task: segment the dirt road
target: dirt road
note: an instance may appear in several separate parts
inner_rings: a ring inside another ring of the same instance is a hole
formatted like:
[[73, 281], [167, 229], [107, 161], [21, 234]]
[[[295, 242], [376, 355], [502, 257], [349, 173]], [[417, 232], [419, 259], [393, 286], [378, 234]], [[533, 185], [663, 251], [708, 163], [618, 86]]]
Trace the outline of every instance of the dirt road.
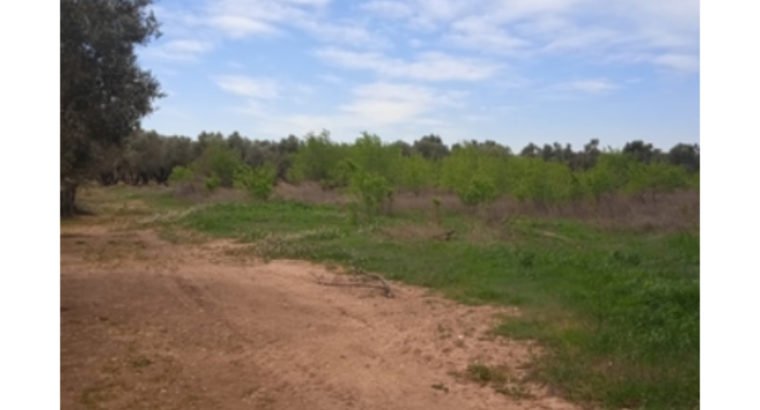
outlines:
[[388, 299], [375, 289], [325, 286], [317, 281], [345, 278], [319, 265], [297, 261], [275, 261], [268, 264], [235, 251], [240, 245], [222, 241], [180, 246], [162, 240], [150, 231], [115, 231], [106, 226], [80, 223], [62, 225], [61, 250], [61, 397], [63, 409], [535, 409], [567, 409], [575, 407], [549, 393], [545, 388], [522, 382], [509, 384], [512, 393], [499, 393], [463, 376], [472, 362], [501, 367], [517, 381], [538, 349], [529, 343], [495, 338], [488, 334], [498, 314], [518, 314], [513, 310], [459, 305], [422, 289], [392, 283], [396, 298]]

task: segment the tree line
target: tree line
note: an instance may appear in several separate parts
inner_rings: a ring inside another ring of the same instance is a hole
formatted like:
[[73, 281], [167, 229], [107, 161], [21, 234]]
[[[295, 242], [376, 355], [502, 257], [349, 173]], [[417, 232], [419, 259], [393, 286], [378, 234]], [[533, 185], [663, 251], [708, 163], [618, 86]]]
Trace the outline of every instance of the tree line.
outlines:
[[666, 152], [640, 140], [629, 142], [621, 149], [601, 148], [598, 140], [593, 139], [576, 151], [568, 144], [528, 145], [515, 154], [510, 147], [491, 141], [466, 141], [447, 146], [438, 135], [425, 135], [412, 143], [401, 141], [386, 144], [376, 135], [364, 133], [351, 144], [332, 141], [328, 132], [311, 133], [302, 138], [291, 135], [278, 141], [252, 140], [234, 132], [226, 137], [220, 133], [203, 132], [195, 139], [182, 136], [163, 136], [153, 131], [139, 131], [131, 134], [121, 145], [99, 159], [97, 174], [100, 182], [106, 185], [120, 182], [137, 185], [150, 183], [175, 184], [197, 190], [213, 190], [218, 187], [257, 187], [257, 197], [266, 198], [271, 191], [265, 188], [281, 181], [296, 183], [307, 181], [318, 182], [324, 189], [343, 189], [356, 193], [368, 207], [377, 207], [398, 191], [420, 192], [436, 188], [456, 193], [465, 204], [477, 205], [506, 194], [541, 206], [582, 199], [600, 200], [607, 194], [623, 193], [656, 200], [658, 193], [699, 186], [699, 145], [679, 143]]

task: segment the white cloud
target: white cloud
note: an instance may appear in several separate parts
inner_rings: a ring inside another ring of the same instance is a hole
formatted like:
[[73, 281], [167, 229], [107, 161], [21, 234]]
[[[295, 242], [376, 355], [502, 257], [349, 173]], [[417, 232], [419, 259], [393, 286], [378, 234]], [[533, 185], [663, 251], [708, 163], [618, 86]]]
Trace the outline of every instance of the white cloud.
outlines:
[[337, 85], [344, 83], [344, 79], [339, 76], [331, 74], [323, 74], [318, 76], [319, 79], [327, 83]]
[[193, 61], [198, 59], [199, 57], [213, 49], [213, 44], [208, 41], [189, 39], [178, 39], [165, 42], [157, 47], [151, 48], [146, 51], [147, 55], [156, 57], [161, 59], [185, 61]]
[[211, 48], [211, 44], [207, 42], [195, 40], [176, 40], [170, 42], [166, 44], [165, 49], [180, 53], [191, 53], [189, 54], [202, 53], [207, 51]]
[[[699, 0], [617, 0], [613, 1], [593, 0], [487, 0], [475, 1], [453, 0], [415, 0], [406, 2], [386, 0], [365, 2], [363, 9], [379, 17], [406, 22], [406, 29], [422, 29], [438, 33], [451, 44], [481, 53], [505, 54], [515, 57], [539, 58], [548, 54], [583, 53], [595, 61], [624, 63], [629, 60], [620, 56], [643, 55], [639, 62], [681, 71], [699, 71], [685, 58], [676, 58], [671, 55], [695, 55], [699, 46]], [[660, 54], [668, 57], [651, 58]]]
[[323, 7], [327, 5], [332, 1], [330, 0], [285, 0], [285, 2], [300, 5], [315, 7]]
[[328, 1], [305, 1], [247, 0], [217, 0], [208, 2], [205, 13], [208, 25], [235, 39], [252, 35], [269, 34], [280, 31], [280, 27], [289, 24], [303, 20], [312, 13], [326, 6]]
[[575, 91], [592, 94], [600, 94], [609, 92], [618, 88], [617, 85], [605, 79], [586, 79], [582, 80], [578, 80], [567, 83], [561, 88], [564, 88]]
[[585, 95], [590, 95], [599, 96], [608, 94], [620, 88], [620, 85], [605, 78], [588, 78], [584, 79], [579, 79], [555, 84], [545, 87], [538, 92], [539, 96], [545, 99], [554, 100], [562, 100], [575, 99], [580, 96]]
[[593, 53], [604, 53], [614, 46], [628, 41], [625, 35], [613, 29], [603, 28], [589, 28], [577, 27], [573, 25], [567, 25], [565, 29], [550, 37], [539, 51], [548, 53], [559, 52], [587, 51]]
[[335, 23], [305, 19], [298, 24], [298, 28], [310, 34], [323, 41], [334, 44], [337, 43], [355, 46], [367, 46], [375, 48], [384, 47], [388, 46], [388, 42], [363, 26], [352, 23]]
[[365, 2], [359, 7], [363, 10], [383, 17], [394, 18], [402, 18], [411, 16], [414, 12], [408, 3], [399, 1], [379, 0]]
[[230, 15], [219, 15], [212, 17], [209, 21], [209, 25], [218, 29], [224, 32], [231, 37], [236, 38], [240, 38], [248, 36], [252, 34], [268, 34], [277, 32], [274, 26], [267, 22], [254, 19], [249, 17]]
[[367, 130], [378, 133], [387, 138], [396, 138], [404, 136], [418, 136], [424, 133], [449, 127], [449, 117], [440, 110], [461, 106], [460, 100], [465, 97], [461, 92], [443, 91], [430, 87], [405, 83], [375, 82], [357, 86], [352, 89], [350, 100], [337, 106], [334, 110], [318, 114], [277, 115], [259, 110], [259, 105], [247, 104], [243, 109], [247, 114], [256, 116], [261, 130], [274, 135], [289, 133], [301, 135], [311, 131], [318, 132], [323, 129], [329, 129], [337, 136], [350, 139], [358, 135], [362, 131]]
[[485, 61], [452, 56], [447, 54], [436, 52], [429, 52], [420, 54], [414, 59], [409, 61], [391, 58], [377, 52], [358, 52], [334, 48], [325, 48], [316, 51], [316, 55], [327, 63], [346, 68], [372, 71], [382, 76], [428, 81], [474, 81], [486, 79], [494, 75], [501, 67], [497, 64]]
[[654, 57], [652, 61], [657, 65], [683, 72], [695, 72], [699, 70], [699, 58], [697, 55], [689, 54], [665, 54]]
[[506, 52], [518, 48], [526, 47], [530, 42], [511, 34], [498, 25], [492, 23], [486, 19], [475, 17], [469, 17], [457, 21], [452, 24], [452, 32], [448, 36], [449, 40], [458, 45], [474, 48], [485, 49], [498, 52]]
[[496, 10], [494, 14], [497, 18], [504, 20], [515, 20], [523, 18], [531, 18], [542, 15], [565, 14], [584, 5], [590, 5], [595, 8], [603, 8], [604, 4], [600, 1], [578, 0], [509, 0], [497, 3]]
[[373, 83], [358, 87], [353, 90], [354, 100], [349, 104], [341, 106], [340, 109], [356, 119], [376, 125], [385, 125], [408, 121], [430, 110], [436, 105], [444, 102], [442, 96], [437, 95], [430, 89], [418, 86], [403, 84], [379, 83]]
[[278, 86], [275, 80], [264, 78], [257, 78], [240, 75], [222, 75], [214, 78], [215, 83], [223, 90], [232, 94], [258, 100], [265, 99], [274, 99], [279, 97], [279, 93]]

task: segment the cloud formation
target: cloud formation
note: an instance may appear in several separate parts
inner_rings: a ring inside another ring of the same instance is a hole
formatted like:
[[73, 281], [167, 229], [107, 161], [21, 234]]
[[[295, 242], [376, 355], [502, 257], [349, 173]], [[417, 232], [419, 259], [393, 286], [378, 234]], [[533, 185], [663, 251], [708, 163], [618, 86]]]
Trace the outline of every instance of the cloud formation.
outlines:
[[476, 81], [486, 79], [493, 76], [502, 66], [488, 61], [454, 56], [439, 52], [423, 52], [410, 59], [391, 58], [376, 52], [359, 52], [332, 47], [319, 49], [314, 54], [328, 64], [344, 68], [371, 71], [381, 76], [388, 77], [410, 79], [422, 81]]
[[[170, 6], [154, 6], [165, 35], [142, 53], [168, 88], [181, 90], [186, 86], [206, 89], [191, 94], [222, 90], [222, 104], [247, 124], [278, 133], [325, 129], [350, 133], [363, 129], [400, 135], [444, 131], [468, 134], [478, 125], [492, 134], [522, 126], [527, 135], [546, 124], [543, 114], [550, 106], [555, 118], [567, 118], [571, 125], [595, 122], [569, 119], [610, 108], [603, 103], [615, 99], [617, 108], [635, 100], [641, 107], [626, 106], [626, 113], [607, 116], [615, 119], [629, 118], [629, 125], [606, 129], [634, 129], [642, 123], [642, 111], [673, 109], [682, 110], [668, 117], [683, 123], [661, 127], [698, 135], [698, 105], [691, 102], [699, 81], [699, 0], [376, 0], [341, 2], [326, 0], [190, 0]], [[161, 105], [181, 104], [184, 112], [190, 112], [188, 100], [181, 101], [172, 93]], [[507, 111], [492, 108], [510, 106]]]
[[247, 97], [253, 99], [274, 99], [279, 97], [278, 85], [274, 80], [265, 78], [257, 78], [241, 75], [221, 75], [214, 78], [215, 83], [223, 90], [237, 96]]

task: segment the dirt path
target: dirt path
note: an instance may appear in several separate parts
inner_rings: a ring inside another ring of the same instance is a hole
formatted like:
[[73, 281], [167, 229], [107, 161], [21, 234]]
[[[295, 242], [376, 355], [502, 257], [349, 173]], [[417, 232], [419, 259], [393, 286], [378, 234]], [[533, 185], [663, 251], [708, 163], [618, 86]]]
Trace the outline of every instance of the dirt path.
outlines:
[[323, 286], [314, 277], [329, 279], [337, 275], [321, 266], [300, 261], [261, 262], [235, 254], [236, 244], [220, 241], [197, 245], [173, 245], [146, 231], [112, 231], [101, 225], [74, 224], [62, 226], [61, 249], [61, 395], [63, 409], [492, 409], [567, 409], [575, 407], [549, 394], [544, 388], [522, 383], [513, 387], [522, 394], [502, 394], [463, 377], [468, 365], [475, 362], [504, 366], [510, 374], [519, 377], [537, 349], [532, 344], [488, 336], [497, 314], [517, 314], [511, 310], [458, 305], [421, 289], [392, 283], [396, 297], [390, 300], [374, 289]]

